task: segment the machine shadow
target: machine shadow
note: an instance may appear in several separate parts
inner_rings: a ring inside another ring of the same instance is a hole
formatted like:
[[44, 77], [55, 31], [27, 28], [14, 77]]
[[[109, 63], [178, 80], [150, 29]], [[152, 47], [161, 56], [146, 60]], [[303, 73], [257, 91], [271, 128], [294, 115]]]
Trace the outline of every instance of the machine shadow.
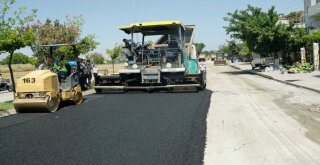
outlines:
[[252, 75], [254, 74], [249, 72], [243, 71], [230, 71], [226, 72], [221, 72], [222, 74], [235, 75]]
[[131, 90], [119, 92], [105, 92], [101, 91], [101, 93], [94, 93], [99, 95], [112, 94], [122, 95], [125, 94], [167, 94], [184, 93], [198, 93], [206, 91], [208, 91], [207, 89], [203, 90], [195, 91], [180, 91], [174, 92], [169, 90], [163, 89], [155, 89], [151, 90]]
[[[72, 107], [70, 106], [75, 106], [75, 104], [71, 101], [64, 101], [62, 102], [61, 102], [57, 111], [59, 111], [63, 109], [63, 108]], [[87, 100], [86, 99], [84, 96], [82, 103], [83, 103]]]

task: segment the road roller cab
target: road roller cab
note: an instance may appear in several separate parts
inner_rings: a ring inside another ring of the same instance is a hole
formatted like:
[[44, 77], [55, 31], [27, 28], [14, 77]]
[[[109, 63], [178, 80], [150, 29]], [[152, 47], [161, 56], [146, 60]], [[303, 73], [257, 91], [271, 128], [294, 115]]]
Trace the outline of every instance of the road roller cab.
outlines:
[[[16, 83], [15, 95], [13, 103], [15, 108], [17, 112], [32, 112], [38, 110], [43, 110], [47, 111], [52, 112], [56, 111], [59, 107], [61, 101], [70, 101], [75, 104], [79, 104], [82, 102], [83, 98], [78, 76], [77, 67], [75, 62], [68, 62], [68, 73], [64, 76], [57, 76], [59, 71], [49, 67], [44, 70], [37, 70], [30, 73], [18, 79]], [[47, 57], [52, 59], [52, 51], [54, 47], [63, 46], [74, 46], [74, 44], [70, 45], [61, 44], [59, 45], [46, 45], [42, 47], [50, 47], [50, 57]]]

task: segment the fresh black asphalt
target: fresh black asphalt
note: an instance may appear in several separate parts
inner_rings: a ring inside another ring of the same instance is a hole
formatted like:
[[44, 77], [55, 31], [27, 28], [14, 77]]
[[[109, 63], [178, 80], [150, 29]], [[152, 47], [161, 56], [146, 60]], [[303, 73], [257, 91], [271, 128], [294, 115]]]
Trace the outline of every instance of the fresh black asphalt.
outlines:
[[33, 165], [37, 164], [41, 165], [50, 164], [73, 164], [77, 165], [84, 164], [101, 164], [112, 165], [141, 164], [151, 165], [155, 164], [164, 165], [173, 165], [202, 164], [205, 145], [206, 131], [206, 118], [210, 102], [211, 92], [208, 90], [196, 93], [137, 93], [94, 95], [87, 96], [83, 104], [76, 106], [67, 106], [54, 113], [19, 114], [8, 117], [0, 118], [0, 165], [13, 164], [28, 164]]

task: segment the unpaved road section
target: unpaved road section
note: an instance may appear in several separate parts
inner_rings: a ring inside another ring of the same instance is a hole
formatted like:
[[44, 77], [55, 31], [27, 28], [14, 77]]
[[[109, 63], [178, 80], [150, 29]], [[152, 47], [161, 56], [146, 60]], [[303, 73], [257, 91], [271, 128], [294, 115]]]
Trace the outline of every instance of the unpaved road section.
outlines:
[[219, 66], [213, 67], [211, 63], [208, 63], [209, 74], [208, 75], [208, 89], [214, 91], [211, 100], [207, 121], [207, 136], [204, 163], [208, 165], [216, 164], [223, 165], [230, 164], [239, 165], [243, 164], [248, 165], [268, 164], [272, 165], [279, 164], [295, 164], [299, 165], [306, 164], [311, 165], [316, 164], [320, 164], [320, 113], [319, 109], [320, 101], [320, 95], [312, 92], [283, 84], [254, 75], [249, 74], [239, 71], [227, 66]]

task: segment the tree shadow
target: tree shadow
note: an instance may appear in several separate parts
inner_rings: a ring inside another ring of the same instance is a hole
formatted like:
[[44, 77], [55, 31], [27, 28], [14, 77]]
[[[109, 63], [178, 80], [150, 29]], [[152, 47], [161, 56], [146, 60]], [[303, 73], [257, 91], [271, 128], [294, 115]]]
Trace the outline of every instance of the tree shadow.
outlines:
[[320, 78], [320, 75], [315, 75], [314, 77]]
[[229, 71], [227, 72], [221, 72], [222, 74], [233, 75], [252, 75], [254, 74], [246, 71]]
[[284, 80], [287, 82], [291, 82], [302, 81], [299, 79], [295, 79], [291, 80]]

